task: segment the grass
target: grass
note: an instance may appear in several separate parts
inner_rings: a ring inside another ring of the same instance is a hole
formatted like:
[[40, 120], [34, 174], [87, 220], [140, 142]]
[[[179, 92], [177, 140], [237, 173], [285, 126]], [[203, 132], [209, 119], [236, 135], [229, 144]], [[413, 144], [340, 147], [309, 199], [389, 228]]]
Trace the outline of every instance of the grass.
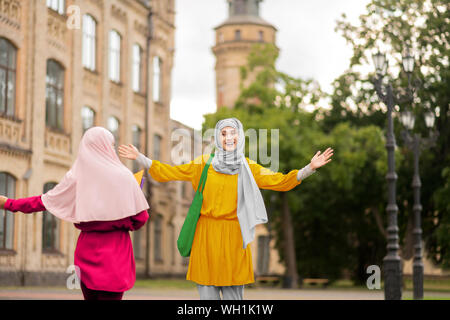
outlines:
[[[450, 300], [450, 297], [439, 297], [429, 296], [425, 296], [423, 300]], [[413, 300], [412, 296], [411, 298], [404, 298], [401, 300]]]
[[[424, 282], [424, 291], [447, 292], [450, 292], [450, 279], [431, 280], [425, 279]], [[405, 279], [404, 284], [404, 289], [407, 290], [413, 290], [413, 284], [412, 279]]]
[[[172, 279], [157, 278], [153, 279], [137, 279], [135, 285], [136, 288], [162, 289], [166, 288], [171, 289], [192, 289], [196, 287], [195, 283], [182, 279]], [[450, 293], [450, 279], [434, 280], [424, 279], [424, 292], [428, 291]], [[326, 287], [326, 289], [349, 290], [367, 290], [366, 285], [355, 286], [351, 280], [338, 280]], [[412, 279], [406, 278], [404, 281], [403, 291], [412, 291], [413, 289]], [[277, 288], [281, 288], [281, 283], [275, 286], [265, 285], [253, 284], [248, 288], [268, 287]], [[322, 289], [322, 285], [304, 285], [301, 289]], [[381, 283], [381, 291], [384, 287], [383, 281]]]
[[[450, 279], [444, 279], [436, 280], [424, 279], [424, 291], [445, 292], [450, 293]], [[328, 286], [329, 288], [340, 289], [351, 289], [353, 290], [358, 289], [362, 289], [367, 290], [366, 285], [359, 286], [355, 286], [352, 281], [348, 280], [338, 280]], [[413, 282], [411, 278], [404, 278], [404, 285], [403, 290], [408, 291], [413, 291]], [[381, 288], [384, 288], [384, 283], [385, 282], [381, 281]]]

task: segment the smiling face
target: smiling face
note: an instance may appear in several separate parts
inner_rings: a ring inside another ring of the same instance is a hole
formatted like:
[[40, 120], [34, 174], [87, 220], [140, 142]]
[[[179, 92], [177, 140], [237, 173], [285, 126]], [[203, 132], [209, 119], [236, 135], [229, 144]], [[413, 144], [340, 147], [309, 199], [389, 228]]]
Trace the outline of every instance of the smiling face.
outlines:
[[221, 130], [221, 136], [222, 148], [226, 151], [232, 151], [237, 148], [238, 136], [238, 130], [232, 127], [229, 126], [225, 127]]

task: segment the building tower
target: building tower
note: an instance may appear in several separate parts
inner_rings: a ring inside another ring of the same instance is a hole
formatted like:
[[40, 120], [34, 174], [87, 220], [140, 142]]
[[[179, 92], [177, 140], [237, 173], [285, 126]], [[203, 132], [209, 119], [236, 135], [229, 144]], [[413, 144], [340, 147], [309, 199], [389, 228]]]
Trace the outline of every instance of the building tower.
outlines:
[[[229, 7], [229, 16], [227, 20], [215, 28], [216, 34], [216, 43], [212, 50], [216, 57], [216, 102], [217, 108], [226, 107], [232, 108], [240, 93], [240, 67], [247, 64], [247, 57], [254, 43], [270, 43], [275, 44], [275, 38], [277, 29], [272, 25], [264, 20], [259, 15], [259, 3], [263, 0], [227, 0]], [[245, 86], [254, 79], [250, 74], [244, 83]]]

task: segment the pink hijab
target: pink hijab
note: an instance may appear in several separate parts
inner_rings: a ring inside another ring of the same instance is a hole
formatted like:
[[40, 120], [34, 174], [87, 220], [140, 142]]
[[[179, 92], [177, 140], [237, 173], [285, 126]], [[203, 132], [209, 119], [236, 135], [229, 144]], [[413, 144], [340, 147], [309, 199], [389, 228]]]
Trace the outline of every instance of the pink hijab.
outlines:
[[41, 196], [42, 201], [47, 210], [58, 218], [74, 223], [93, 221], [112, 221], [134, 215], [149, 208], [146, 199], [131, 171], [122, 164], [113, 146], [114, 138], [109, 131], [101, 127], [94, 127], [87, 130], [81, 140], [78, 155], [72, 167], [54, 188]]

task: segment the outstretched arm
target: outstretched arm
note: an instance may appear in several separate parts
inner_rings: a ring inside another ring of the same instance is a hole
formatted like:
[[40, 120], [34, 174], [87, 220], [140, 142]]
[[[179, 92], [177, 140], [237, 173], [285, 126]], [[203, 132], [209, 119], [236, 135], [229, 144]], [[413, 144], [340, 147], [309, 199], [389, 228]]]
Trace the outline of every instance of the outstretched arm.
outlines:
[[316, 169], [326, 164], [331, 161], [331, 157], [333, 154], [333, 149], [329, 148], [328, 147], [322, 155], [320, 150], [314, 156], [309, 164], [300, 170], [299, 171], [297, 175], [297, 180], [301, 181], [305, 179], [312, 174], [316, 172]]
[[0, 196], [0, 209], [8, 210], [13, 212], [20, 211], [24, 213], [31, 213], [35, 212], [44, 211], [47, 210], [41, 200], [41, 196], [37, 196], [18, 199], [10, 199], [4, 196]]
[[131, 160], [137, 160], [140, 165], [148, 170], [151, 166], [153, 161], [141, 153], [139, 151], [136, 147], [131, 144], [127, 144], [129, 145], [123, 145], [119, 146], [118, 151], [120, 156]]
[[331, 161], [331, 157], [333, 154], [333, 149], [329, 148], [324, 153], [318, 152], [316, 153], [309, 164], [300, 170], [291, 170], [289, 173], [285, 174], [278, 172], [273, 172], [266, 168], [249, 159], [249, 164], [255, 179], [259, 188], [277, 191], [288, 191], [300, 184], [305, 179], [316, 171], [316, 169]]
[[310, 165], [312, 170], [315, 170], [323, 166], [331, 161], [331, 157], [333, 154], [333, 149], [329, 147], [329, 148], [326, 149], [324, 153], [321, 154], [321, 151], [318, 151], [311, 160]]
[[146, 168], [152, 177], [154, 179], [159, 182], [165, 182], [175, 180], [192, 181], [195, 175], [197, 167], [196, 166], [197, 162], [194, 160], [188, 163], [180, 165], [174, 166], [167, 164], [161, 162], [157, 160], [152, 160], [141, 154], [137, 148], [130, 144], [128, 145], [122, 145], [118, 147], [119, 155], [125, 158], [138, 161], [140, 165]]

